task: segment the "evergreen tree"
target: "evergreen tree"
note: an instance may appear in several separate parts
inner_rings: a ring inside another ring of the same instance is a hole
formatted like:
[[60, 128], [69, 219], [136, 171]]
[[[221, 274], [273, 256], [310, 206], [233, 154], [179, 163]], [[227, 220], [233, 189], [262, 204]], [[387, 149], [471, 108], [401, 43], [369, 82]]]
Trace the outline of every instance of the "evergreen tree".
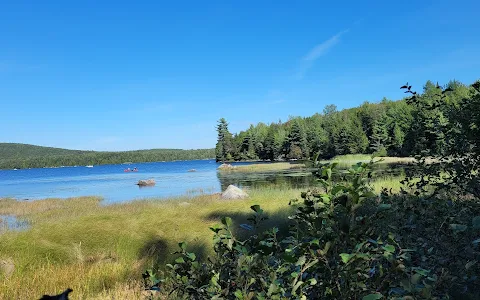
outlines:
[[215, 155], [216, 157], [216, 161], [226, 161], [232, 160], [235, 154], [235, 150], [233, 138], [231, 134], [228, 129], [228, 125], [227, 121], [223, 118], [218, 121], [217, 128], [217, 134], [218, 132], [217, 140], [217, 144], [215, 149], [216, 151]]
[[277, 158], [281, 157], [284, 153], [284, 145], [287, 139], [287, 133], [284, 127], [285, 126], [280, 126], [274, 135], [274, 157]]
[[271, 125], [269, 128], [267, 135], [264, 142], [264, 150], [263, 155], [259, 158], [263, 159], [270, 160], [272, 161], [276, 159], [275, 142], [275, 127]]
[[377, 153], [383, 152], [386, 156], [386, 151], [389, 138], [387, 126], [386, 121], [386, 114], [381, 113], [374, 122], [372, 128], [372, 133], [370, 137], [370, 148], [372, 152]]
[[322, 157], [327, 154], [328, 144], [328, 134], [324, 128], [321, 125], [319, 119], [312, 122], [307, 130], [307, 135], [308, 147], [310, 150], [310, 157], [314, 157], [318, 152]]
[[299, 159], [303, 158], [308, 157], [309, 152], [308, 145], [305, 133], [300, 123], [297, 119], [292, 120], [292, 124], [287, 143], [288, 154], [287, 157], [291, 159]]
[[446, 101], [436, 101], [441, 95], [442, 90], [438, 88], [431, 81], [427, 81], [424, 87], [424, 93], [416, 98], [417, 102], [413, 114], [414, 120], [408, 136], [410, 144], [410, 152], [413, 154], [419, 154], [425, 151], [432, 155], [436, 155], [441, 153], [445, 141], [444, 138], [443, 128], [448, 122], [442, 111], [441, 107], [445, 105]]
[[392, 131], [390, 147], [391, 149], [390, 153], [391, 153], [395, 156], [400, 156], [402, 153], [403, 146], [405, 139], [405, 134], [402, 130], [399, 124], [394, 124], [393, 131]]

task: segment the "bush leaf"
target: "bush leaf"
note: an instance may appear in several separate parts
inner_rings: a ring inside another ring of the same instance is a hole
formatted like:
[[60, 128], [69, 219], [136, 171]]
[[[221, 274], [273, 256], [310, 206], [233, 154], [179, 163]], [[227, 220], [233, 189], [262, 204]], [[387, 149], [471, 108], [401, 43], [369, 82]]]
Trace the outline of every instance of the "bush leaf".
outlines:
[[462, 224], [451, 224], [449, 225], [452, 230], [456, 233], [465, 231], [467, 228], [467, 226]]
[[343, 262], [343, 263], [347, 264], [353, 255], [351, 254], [345, 253], [341, 253], [340, 256]]
[[377, 300], [383, 298], [383, 295], [379, 293], [374, 293], [376, 294], [370, 294], [363, 297], [362, 300]]
[[472, 225], [473, 229], [477, 230], [480, 229], [480, 216], [475, 216], [472, 220]]

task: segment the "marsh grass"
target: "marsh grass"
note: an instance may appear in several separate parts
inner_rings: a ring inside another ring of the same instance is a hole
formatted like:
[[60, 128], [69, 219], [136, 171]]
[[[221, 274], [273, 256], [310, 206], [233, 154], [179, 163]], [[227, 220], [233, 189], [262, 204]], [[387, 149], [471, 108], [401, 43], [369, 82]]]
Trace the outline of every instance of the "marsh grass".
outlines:
[[382, 176], [384, 177], [379, 177], [374, 179], [371, 184], [373, 188], [377, 193], [381, 192], [383, 188], [385, 188], [393, 193], [399, 193], [402, 187], [406, 188], [400, 182], [406, 177], [404, 176], [393, 176], [395, 177], [387, 176]]
[[219, 222], [224, 215], [237, 215], [239, 222], [248, 215], [250, 205], [261, 204], [270, 214], [277, 214], [288, 209], [287, 202], [301, 194], [299, 190], [275, 187], [259, 190], [253, 189], [249, 191], [251, 197], [247, 200], [227, 201], [219, 199], [219, 195], [205, 195], [194, 198], [184, 197], [158, 201], [154, 200], [134, 201], [130, 203], [107, 206], [100, 205], [100, 198], [86, 197], [66, 199], [51, 199], [28, 202], [8, 199], [0, 201], [0, 214], [14, 215], [30, 222], [32, 228], [23, 232], [8, 231], [1, 235], [0, 260], [12, 260], [15, 266], [13, 273], [8, 276], [1, 275], [0, 292], [0, 299], [35, 299], [44, 294], [54, 294], [68, 287], [73, 288], [72, 299], [87, 299], [103, 295], [108, 298], [111, 293], [118, 293], [118, 285], [131, 283], [135, 286], [145, 268], [162, 265], [173, 256], [171, 252], [175, 251], [179, 241], [187, 241], [192, 248], [203, 249], [210, 249], [212, 235], [208, 227]]
[[[250, 214], [250, 205], [260, 204], [270, 217], [264, 227], [283, 226], [292, 208], [288, 206], [289, 200], [299, 198], [302, 190], [278, 185], [259, 189], [252, 188], [248, 192], [251, 196], [245, 200], [221, 200], [219, 194], [178, 197], [166, 200], [138, 200], [128, 203], [105, 206], [101, 204], [101, 199], [96, 197], [85, 197], [65, 199], [50, 199], [34, 201], [18, 201], [11, 199], [0, 200], [0, 215], [11, 215], [29, 222], [31, 228], [21, 232], [7, 231], [1, 235], [0, 252], [0, 261], [11, 261], [14, 266], [13, 272], [7, 276], [0, 271], [0, 299], [35, 299], [44, 294], [54, 294], [68, 287], [74, 288], [71, 299], [138, 299], [142, 293], [140, 286], [141, 273], [147, 268], [162, 266], [173, 258], [172, 252], [176, 250], [179, 241], [186, 241], [191, 249], [203, 256], [210, 254], [212, 235], [209, 227], [219, 222], [223, 216], [231, 216], [237, 225], [244, 223]], [[389, 178], [378, 178], [374, 185], [375, 189], [378, 193], [383, 186], [391, 186], [394, 190], [399, 189], [401, 177]]]

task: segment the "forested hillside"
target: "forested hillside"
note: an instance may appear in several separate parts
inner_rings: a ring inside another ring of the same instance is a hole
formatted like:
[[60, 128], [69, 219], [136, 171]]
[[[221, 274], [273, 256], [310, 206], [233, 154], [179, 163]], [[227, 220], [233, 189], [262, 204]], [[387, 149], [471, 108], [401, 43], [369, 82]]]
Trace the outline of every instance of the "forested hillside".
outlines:
[[217, 127], [218, 135], [218, 141], [216, 147], [216, 157], [217, 161], [260, 159], [266, 160], [311, 158], [318, 152], [322, 158], [329, 158], [337, 155], [363, 153], [374, 153], [381, 156], [409, 156], [417, 154], [426, 149], [431, 149], [433, 155], [441, 154], [442, 146], [445, 142], [441, 128], [449, 123], [449, 116], [460, 100], [469, 97], [472, 87], [456, 81], [450, 81], [444, 88], [451, 92], [445, 95], [444, 104], [432, 106], [432, 101], [441, 91], [434, 82], [428, 81], [425, 85], [422, 94], [417, 97], [419, 104], [414, 106], [408, 104], [406, 99], [395, 101], [384, 99], [377, 103], [366, 102], [358, 107], [338, 111], [335, 105], [327, 105], [321, 113], [317, 113], [310, 117], [292, 117], [286, 122], [273, 123], [269, 125], [262, 123], [252, 125], [246, 130], [233, 135], [229, 131], [226, 119], [220, 119]]
[[214, 149], [197, 149], [193, 150], [171, 149], [158, 149], [115, 152], [106, 152], [90, 151], [70, 150], [57, 148], [45, 147], [24, 144], [0, 143], [0, 169], [25, 168], [53, 167], [62, 166], [87, 165], [114, 164], [129, 162], [144, 162], [165, 161], [182, 160], [205, 159], [214, 157]]
[[11, 159], [17, 159], [34, 158], [42, 156], [47, 156], [70, 155], [76, 155], [89, 153], [93, 153], [93, 151], [72, 150], [59, 148], [38, 146], [34, 145], [15, 143], [0, 143], [0, 159], [4, 160]]

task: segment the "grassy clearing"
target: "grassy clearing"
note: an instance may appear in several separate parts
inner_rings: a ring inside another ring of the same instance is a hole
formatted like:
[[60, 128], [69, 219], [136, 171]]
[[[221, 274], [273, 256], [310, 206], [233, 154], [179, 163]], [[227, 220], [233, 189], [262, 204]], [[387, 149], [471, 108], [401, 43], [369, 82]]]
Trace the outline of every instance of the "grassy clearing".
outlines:
[[[244, 223], [250, 214], [250, 205], [260, 204], [271, 217], [264, 227], [280, 226], [291, 212], [288, 201], [299, 197], [301, 190], [277, 186], [266, 188], [249, 190], [250, 198], [246, 200], [227, 201], [219, 199], [219, 195], [205, 195], [194, 198], [182, 197], [161, 201], [147, 200], [109, 206], [100, 206], [100, 199], [95, 197], [86, 197], [66, 199], [51, 199], [27, 202], [8, 199], [0, 200], [0, 214], [17, 216], [17, 218], [27, 220], [31, 225], [30, 230], [19, 232], [9, 231], [1, 235], [0, 254], [0, 299], [34, 299], [45, 293], [53, 294], [62, 291], [67, 287], [74, 288], [72, 299], [139, 299], [142, 293], [139, 280], [143, 271], [149, 267], [162, 265], [171, 259], [179, 241], [187, 241], [191, 249], [205, 256], [210, 254], [212, 234], [208, 227], [220, 221], [221, 217], [228, 215], [238, 224]], [[381, 178], [373, 185], [378, 193], [384, 185], [397, 190], [400, 186], [398, 181], [402, 178]], [[7, 261], [14, 266], [14, 271], [8, 276], [2, 275], [1, 261]]]
[[275, 162], [271, 163], [254, 164], [246, 165], [239, 165], [228, 168], [219, 168], [219, 171], [226, 172], [258, 172], [279, 171], [293, 169], [298, 169], [305, 168], [305, 164], [298, 163], [284, 162]]
[[387, 188], [390, 192], [396, 193], [400, 192], [402, 186], [404, 186], [399, 182], [401, 181], [406, 177], [402, 176], [398, 176], [392, 177], [384, 176], [386, 177], [381, 177], [377, 178], [372, 182], [372, 186], [375, 191], [375, 192], [380, 193], [383, 188]]

